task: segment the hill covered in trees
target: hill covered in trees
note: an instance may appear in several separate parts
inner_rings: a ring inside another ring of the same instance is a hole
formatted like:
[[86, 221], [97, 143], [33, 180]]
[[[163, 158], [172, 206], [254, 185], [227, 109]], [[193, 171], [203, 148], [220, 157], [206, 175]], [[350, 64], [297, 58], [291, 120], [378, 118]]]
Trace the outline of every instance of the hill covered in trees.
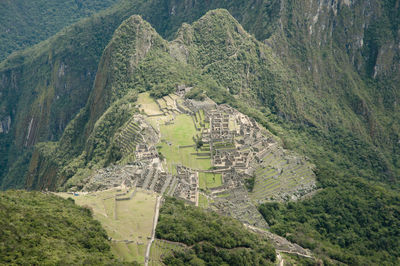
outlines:
[[[157, 98], [167, 94], [181, 83], [195, 87], [191, 98], [208, 96], [218, 103], [227, 103], [254, 118], [281, 139], [284, 146], [306, 156], [316, 165], [319, 190], [314, 197], [295, 203], [276, 203], [259, 207], [274, 231], [308, 247], [317, 253], [345, 263], [366, 264], [375, 262], [391, 264], [398, 262], [398, 251], [392, 248], [398, 244], [399, 200], [398, 196], [400, 168], [399, 101], [398, 41], [398, 3], [394, 1], [311, 1], [306, 4], [293, 1], [160, 1], [124, 1], [114, 9], [74, 25], [50, 39], [28, 50], [14, 55], [1, 63], [0, 134], [0, 165], [3, 187], [59, 188], [72, 177], [84, 176], [87, 170], [116, 162], [118, 151], [106, 144], [134, 110], [125, 108], [134, 104], [137, 92], [147, 91]], [[191, 25], [181, 23], [197, 21], [209, 9], [225, 7], [238, 21], [222, 10], [212, 12]], [[137, 18], [125, 20], [135, 13], [142, 15], [150, 24]], [[171, 48], [165, 39], [173, 40]]]
[[89, 209], [79, 207], [71, 200], [65, 200], [52, 194], [45, 194], [40, 192], [8, 191], [0, 193], [0, 234], [1, 238], [0, 253], [0, 263], [25, 265], [40, 264], [54, 265], [64, 263], [77, 265], [110, 264], [120, 264], [111, 253], [106, 233], [98, 221], [94, 220]]
[[15, 51], [25, 49], [52, 36], [66, 26], [78, 21], [79, 19], [90, 16], [101, 10], [108, 8], [119, 0], [103, 0], [99, 1], [77, 0], [62, 1], [24, 0], [15, 0], [11, 1], [0, 1], [0, 60], [4, 60], [8, 55]]
[[190, 205], [185, 206], [184, 201], [177, 200], [173, 198], [167, 198], [160, 211], [160, 215], [156, 233], [157, 238], [183, 243], [190, 247], [182, 251], [178, 251], [164, 258], [165, 265], [273, 265], [276, 258], [275, 250], [268, 241], [249, 231], [239, 222], [229, 217], [220, 216], [213, 212], [205, 212], [200, 209]]

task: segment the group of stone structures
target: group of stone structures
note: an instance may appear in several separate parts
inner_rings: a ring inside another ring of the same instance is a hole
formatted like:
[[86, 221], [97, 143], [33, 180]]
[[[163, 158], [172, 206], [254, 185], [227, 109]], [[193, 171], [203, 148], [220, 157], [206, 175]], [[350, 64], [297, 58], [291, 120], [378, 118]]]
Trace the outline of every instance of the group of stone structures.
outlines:
[[[185, 88], [178, 88], [177, 94], [172, 97], [166, 97], [156, 101], [162, 112], [170, 114], [185, 113], [191, 116], [201, 139], [202, 144], [197, 156], [207, 155], [203, 159], [211, 160], [212, 168], [206, 172], [222, 175], [222, 185], [205, 191], [213, 209], [234, 217], [245, 223], [262, 227], [267, 227], [266, 223], [257, 210], [254, 203], [259, 203], [268, 200], [295, 200], [308, 193], [315, 188], [315, 177], [312, 170], [312, 165], [305, 160], [283, 149], [273, 135], [263, 128], [253, 119], [241, 113], [227, 105], [218, 105], [208, 98], [203, 101], [180, 98], [189, 90]], [[181, 165], [176, 165], [176, 174], [172, 174], [164, 169], [162, 161], [155, 146], [161, 141], [159, 130], [154, 128], [146, 119], [144, 115], [138, 114], [133, 116], [116, 138], [116, 142], [124, 154], [135, 154], [131, 164], [124, 166], [113, 166], [98, 171], [87, 180], [84, 190], [91, 191], [120, 186], [137, 187], [180, 198], [197, 205], [199, 198], [199, 169], [191, 169]], [[246, 180], [255, 179], [255, 185], [253, 191], [249, 192], [245, 186]], [[173, 118], [163, 123], [175, 123]]]
[[[210, 154], [214, 173], [222, 173], [222, 186], [209, 189], [208, 193], [213, 202], [212, 207], [225, 214], [230, 215], [246, 223], [264, 227], [267, 226], [255, 207], [254, 202], [260, 203], [269, 200], [295, 200], [307, 194], [315, 189], [315, 178], [312, 165], [303, 158], [283, 149], [273, 135], [263, 128], [253, 119], [241, 113], [227, 105], [217, 105], [208, 99], [204, 101], [185, 100], [184, 105], [197, 122], [196, 112], [203, 110], [205, 119], [198, 124], [204, 125], [201, 129], [201, 140]], [[255, 192], [248, 192], [245, 186], [245, 182], [255, 177]]]
[[197, 203], [198, 201], [198, 191], [199, 183], [198, 172], [196, 172], [190, 169], [183, 166], [178, 166], [176, 167], [177, 171], [177, 175], [180, 181], [175, 188], [174, 193], [173, 191], [173, 196], [182, 198], [190, 201], [191, 202]]
[[[228, 190], [243, 187], [244, 180], [254, 177], [256, 182], [257, 194], [252, 194], [252, 199], [262, 202], [268, 199], [275, 200], [295, 200], [315, 189], [315, 177], [313, 171], [313, 166], [307, 162], [305, 158], [301, 158], [286, 150], [284, 150], [270, 133], [259, 125], [255, 120], [241, 113], [227, 105], [219, 105], [213, 109], [204, 111], [205, 118], [210, 125], [208, 129], [203, 129], [202, 137], [202, 141], [209, 144], [212, 161], [214, 167], [217, 171], [222, 172], [224, 183], [221, 188]], [[263, 173], [269, 173], [264, 176]]]
[[99, 170], [85, 181], [86, 183], [82, 190], [85, 191], [93, 191], [104, 190], [116, 187], [123, 187], [130, 188], [135, 187], [156, 192], [160, 194], [165, 194], [172, 196], [179, 197], [193, 203], [198, 202], [198, 173], [182, 166], [177, 166], [177, 174], [173, 175], [163, 170], [162, 171], [161, 162], [154, 162], [150, 164], [143, 162], [138, 162], [134, 164], [122, 166], [112, 166]]

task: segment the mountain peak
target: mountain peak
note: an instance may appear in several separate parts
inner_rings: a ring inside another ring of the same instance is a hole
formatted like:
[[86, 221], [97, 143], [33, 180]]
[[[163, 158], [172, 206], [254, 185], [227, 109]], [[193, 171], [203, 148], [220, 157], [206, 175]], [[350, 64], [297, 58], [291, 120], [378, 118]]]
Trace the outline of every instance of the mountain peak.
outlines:
[[236, 19], [225, 9], [215, 9], [217, 10], [213, 10], [209, 11], [197, 21], [193, 23], [193, 25], [196, 29], [196, 25], [199, 28], [204, 27], [221, 28], [225, 30], [234, 30], [240, 32], [241, 34], [245, 34], [249, 36]]
[[230, 19], [234, 21], [236, 21], [236, 19], [225, 9], [220, 8], [222, 9], [217, 9], [211, 10], [207, 12], [206, 13], [203, 17], [204, 18], [211, 17], [217, 17]]
[[122, 23], [115, 32], [110, 42], [104, 51], [103, 55], [100, 62], [94, 85], [93, 93], [89, 104], [91, 111], [91, 120], [93, 123], [108, 106], [114, 100], [124, 94], [128, 89], [129, 80], [132, 74], [142, 59], [153, 49], [166, 49], [167, 44], [151, 25], [138, 15], [133, 15]]

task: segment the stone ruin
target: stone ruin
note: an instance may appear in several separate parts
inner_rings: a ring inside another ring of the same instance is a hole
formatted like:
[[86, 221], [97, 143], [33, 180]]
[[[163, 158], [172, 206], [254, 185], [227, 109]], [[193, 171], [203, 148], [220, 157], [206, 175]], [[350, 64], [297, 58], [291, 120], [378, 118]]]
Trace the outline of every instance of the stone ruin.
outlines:
[[181, 198], [196, 205], [198, 198], [198, 173], [188, 168], [181, 166], [176, 166], [177, 174], [173, 175], [162, 170], [161, 162], [158, 160], [153, 160], [151, 163], [147, 162], [140, 162], [132, 165], [118, 166], [111, 166], [97, 171], [85, 181], [86, 184], [81, 191], [93, 191], [104, 190], [117, 187], [138, 188], [146, 190], [154, 191], [160, 194], [165, 194]]
[[187, 87], [184, 85], [178, 85], [176, 89], [175, 94], [181, 97], [185, 97], [183, 96], [187, 93], [191, 91], [190, 90], [193, 88], [191, 87]]
[[[301, 158], [283, 149], [273, 135], [263, 128], [254, 120], [227, 105], [218, 105], [208, 98], [204, 101], [200, 101], [178, 98], [174, 96], [165, 100], [165, 105], [161, 102], [157, 102], [168, 114], [185, 113], [191, 116], [202, 141], [206, 145], [200, 149], [207, 157], [201, 158], [211, 160], [213, 168], [207, 172], [222, 175], [222, 185], [205, 191], [212, 202], [210, 206], [221, 213], [232, 216], [245, 223], [259, 227], [268, 227], [255, 206], [255, 202], [261, 203], [267, 200], [295, 200], [315, 189], [315, 178], [311, 178], [307, 181], [302, 175], [313, 175], [311, 167]], [[124, 154], [134, 154], [134, 162], [125, 166], [112, 166], [99, 170], [87, 180], [83, 190], [88, 191], [100, 190], [119, 186], [136, 187], [166, 195], [178, 197], [197, 205], [199, 197], [199, 175], [198, 170], [188, 168], [182, 165], [176, 165], [176, 174], [172, 174], [164, 170], [163, 163], [160, 159], [156, 146], [160, 141], [160, 133], [146, 119], [144, 115], [134, 115], [131, 119], [117, 136], [116, 140]], [[246, 180], [254, 177], [261, 190], [249, 193], [245, 187]], [[199, 121], [197, 114], [201, 110], [204, 114], [203, 121]], [[280, 180], [289, 179], [287, 187], [283, 187], [286, 183]], [[173, 123], [174, 117], [163, 123]], [[177, 88], [183, 93], [187, 88]], [[264, 191], [262, 182], [266, 183]], [[276, 182], [269, 185], [271, 181]]]
[[190, 202], [197, 203], [198, 201], [198, 191], [199, 183], [198, 172], [196, 172], [190, 169], [183, 166], [177, 165], [179, 166], [176, 166], [177, 173], [177, 177], [179, 181], [172, 195], [176, 197], [179, 197], [184, 199]]

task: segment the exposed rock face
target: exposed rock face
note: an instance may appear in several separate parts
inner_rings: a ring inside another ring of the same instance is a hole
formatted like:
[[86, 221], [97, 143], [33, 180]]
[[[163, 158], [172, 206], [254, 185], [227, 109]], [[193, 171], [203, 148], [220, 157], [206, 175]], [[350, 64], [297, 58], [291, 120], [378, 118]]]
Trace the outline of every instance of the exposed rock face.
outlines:
[[[80, 154], [85, 145], [87, 154], [82, 156], [92, 156], [90, 150], [96, 147], [89, 148], [86, 139], [92, 134], [98, 120], [108, 108], [137, 88], [156, 90], [158, 84], [169, 85], [162, 82], [181, 82], [187, 79], [187, 73], [203, 73], [205, 79], [214, 79], [219, 84], [224, 84], [230, 93], [236, 96], [244, 103], [253, 106], [271, 105], [275, 112], [285, 118], [302, 121], [307, 124], [322, 128], [339, 122], [338, 118], [348, 115], [353, 118], [349, 124], [341, 123], [345, 127], [356, 127], [364, 133], [363, 122], [347, 109], [337, 110], [332, 106], [331, 112], [335, 111], [336, 116], [321, 116], [305, 115], [309, 112], [315, 115], [326, 107], [326, 103], [319, 100], [311, 91], [303, 89], [305, 85], [300, 80], [296, 80], [293, 73], [285, 68], [283, 64], [270, 47], [259, 42], [245, 31], [237, 21], [225, 10], [216, 10], [208, 13], [192, 25], [184, 25], [177, 35], [176, 41], [168, 42], [162, 39], [148, 23], [138, 16], [132, 16], [119, 27], [103, 54], [96, 77], [93, 90], [86, 106], [72, 124], [74, 129], [69, 131], [60, 142], [66, 154], [59, 158], [73, 158]], [[377, 132], [379, 127], [368, 109], [369, 100], [359, 97], [361, 111], [357, 111], [360, 115], [369, 117], [370, 126]], [[34, 134], [38, 120], [30, 117], [26, 124], [32, 124], [28, 137], [24, 141], [29, 146], [29, 140]], [[151, 73], [155, 75], [160, 71], [158, 63], [163, 64], [162, 68], [167, 70], [167, 74], [161, 73], [154, 82]], [[276, 164], [277, 175], [290, 172]], [[58, 74], [69, 69], [60, 63]], [[71, 146], [76, 146], [73, 153], [68, 154]], [[304, 187], [304, 194], [309, 189]], [[337, 101], [343, 101], [338, 96]], [[291, 195], [281, 195], [286, 198]], [[332, 104], [336, 101], [332, 98]]]
[[[36, 50], [11, 58], [0, 67], [2, 78], [0, 85], [1, 109], [7, 100], [6, 112], [13, 113], [14, 142], [20, 150], [39, 141], [57, 140], [70, 120], [86, 102], [96, 73], [100, 56], [115, 29], [130, 12], [140, 13], [143, 9], [144, 15], [162, 33], [169, 36], [179, 27], [182, 21], [195, 21], [209, 9], [221, 7], [227, 8], [243, 25], [223, 19], [215, 24], [211, 18], [218, 20], [222, 12], [213, 13], [193, 26], [186, 24], [178, 31], [176, 40], [172, 44], [159, 43], [174, 59], [183, 63], [201, 66], [203, 73], [214, 73], [234, 69], [238, 72], [232, 77], [225, 74], [215, 78], [231, 93], [250, 103], [256, 100], [259, 105], [270, 108], [277, 115], [287, 120], [324, 130], [341, 127], [366, 141], [372, 150], [374, 145], [386, 150], [393, 150], [393, 143], [398, 143], [397, 122], [390, 122], [398, 113], [399, 95], [395, 85], [400, 76], [396, 59], [399, 53], [396, 9], [398, 5], [397, 1], [385, 6], [379, 1], [368, 0], [358, 1], [310, 1], [306, 3], [282, 1], [272, 1], [266, 5], [261, 1], [249, 1], [239, 4], [232, 1], [167, 1], [161, 10], [159, 1], [154, 0], [142, 5], [124, 6], [124, 12], [108, 14], [98, 21], [91, 20], [92, 25], [79, 25], [67, 31], [66, 35], [79, 39], [83, 38], [88, 45], [81, 50], [80, 43], [72, 42], [72, 49], [68, 44], [70, 39], [58, 37]], [[104, 110], [104, 103], [112, 101], [110, 91], [113, 97], [129, 88], [129, 80], [125, 74], [133, 71], [137, 63], [157, 46], [159, 38], [154, 32], [145, 30], [137, 43], [133, 38], [118, 50], [114, 43], [104, 54], [95, 85], [96, 91], [91, 100], [91, 124]], [[293, 68], [298, 78], [291, 77], [280, 86], [282, 76], [262, 81], [263, 76], [274, 77], [274, 73], [267, 70], [280, 63], [271, 61], [270, 54], [283, 60], [280, 71], [284, 73]], [[383, 77], [389, 77], [389, 83], [367, 91], [364, 75], [375, 78], [378, 82]], [[253, 33], [258, 40], [262, 40], [271, 50], [267, 51], [259, 45], [249, 47], [243, 40], [250, 38], [243, 28]], [[137, 23], [139, 18], [131, 18], [119, 31], [127, 34], [141, 31], [127, 26], [131, 23]], [[208, 29], [218, 24], [224, 32], [212, 42], [207, 41], [214, 37]], [[241, 50], [245, 48], [258, 56], [265, 69], [256, 69], [257, 62]], [[118, 76], [104, 70], [113, 64], [122, 75]], [[86, 33], [82, 28], [91, 28], [102, 39]], [[378, 111], [390, 119], [378, 119], [374, 114]], [[148, 10], [159, 10], [160, 16], [149, 15]], [[385, 173], [391, 173], [391, 166], [385, 165]], [[29, 124], [33, 116], [31, 131], [28, 135]], [[363, 110], [359, 113], [359, 103], [363, 103]], [[110, 27], [103, 27], [102, 22], [109, 23]], [[211, 50], [215, 53], [208, 55], [204, 53]], [[382, 165], [389, 160], [381, 158]], [[61, 48], [54, 52], [52, 46]], [[111, 86], [113, 90], [101, 91]], [[225, 51], [226, 57], [221, 56], [221, 51]], [[123, 55], [119, 60], [117, 54]], [[247, 60], [249, 64], [241, 65]], [[242, 56], [246, 54], [246, 60]]]
[[12, 117], [8, 116], [2, 119], [0, 119], [0, 133], [5, 133], [6, 135], [9, 131], [11, 127], [11, 118]]

